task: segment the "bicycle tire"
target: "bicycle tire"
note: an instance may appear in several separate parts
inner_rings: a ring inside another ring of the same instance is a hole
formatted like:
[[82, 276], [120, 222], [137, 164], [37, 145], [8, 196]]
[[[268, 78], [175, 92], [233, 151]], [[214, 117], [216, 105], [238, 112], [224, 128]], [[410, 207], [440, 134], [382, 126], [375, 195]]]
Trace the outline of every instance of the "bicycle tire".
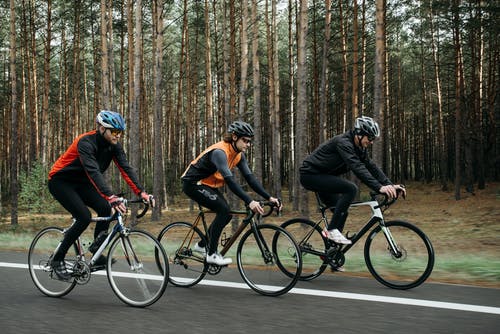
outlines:
[[[31, 243], [28, 255], [28, 266], [30, 275], [36, 287], [44, 294], [50, 297], [61, 297], [67, 295], [78, 284], [74, 279], [69, 282], [62, 281], [57, 278], [50, 265], [53, 253], [64, 237], [63, 229], [56, 227], [47, 227], [38, 232]], [[77, 245], [75, 244], [68, 251], [65, 258], [68, 268], [79, 258]]]
[[169, 270], [167, 256], [161, 245], [155, 237], [145, 231], [139, 230], [132, 230], [118, 235], [112, 242], [109, 249], [106, 268], [108, 279], [112, 289], [119, 299], [130, 306], [137, 307], [146, 307], [151, 305], [161, 298], [164, 293], [167, 286]]
[[[328, 244], [326, 239], [322, 236], [320, 227], [313, 221], [303, 218], [294, 218], [279, 225], [292, 235], [300, 248], [302, 260], [302, 271], [299, 279], [303, 281], [308, 281], [317, 278], [324, 272], [328, 265], [325, 261], [325, 255]], [[286, 274], [286, 268], [281, 268]], [[293, 273], [288, 274], [293, 275]]]
[[387, 239], [380, 226], [378, 226], [371, 231], [366, 240], [364, 248], [364, 253], [365, 261], [369, 271], [377, 281], [390, 288], [402, 290], [414, 288], [422, 284], [430, 275], [433, 269], [435, 256], [432, 244], [424, 232], [414, 225], [404, 221], [398, 220], [384, 222], [398, 248], [400, 254], [392, 254]]
[[[286, 293], [294, 287], [299, 278], [301, 273], [302, 263], [300, 255], [300, 250], [292, 236], [285, 230], [279, 226], [268, 224], [256, 225], [257, 233], [252, 229], [248, 230], [242, 237], [238, 245], [237, 254], [238, 269], [242, 277], [251, 289], [263, 295], [270, 296], [278, 296]], [[288, 274], [285, 274], [278, 265], [278, 263], [287, 268]], [[259, 249], [257, 239], [262, 243], [263, 249]]]
[[198, 228], [187, 222], [175, 222], [165, 226], [159, 234], [158, 239], [169, 256], [170, 273], [169, 280], [173, 285], [180, 287], [190, 287], [195, 285], [201, 281], [207, 273], [204, 254], [193, 252], [192, 247], [194, 243], [202, 240], [208, 245], [205, 236]]

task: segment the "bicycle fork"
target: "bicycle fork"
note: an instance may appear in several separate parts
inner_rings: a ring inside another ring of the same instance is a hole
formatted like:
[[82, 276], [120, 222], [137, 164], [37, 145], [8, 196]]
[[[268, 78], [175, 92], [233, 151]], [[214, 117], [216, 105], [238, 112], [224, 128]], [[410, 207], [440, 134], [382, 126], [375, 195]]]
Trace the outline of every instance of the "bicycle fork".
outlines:
[[251, 222], [251, 227], [253, 232], [255, 236], [256, 242], [264, 260], [265, 264], [269, 264], [273, 262], [273, 257], [272, 253], [269, 249], [269, 248], [256, 224], [252, 223]]
[[[402, 256], [402, 252], [399, 249], [388, 227], [386, 226], [380, 206], [370, 205], [373, 214], [371, 219], [374, 223], [378, 222], [382, 232], [383, 232], [387, 242], [388, 242], [388, 249], [393, 257], [399, 258]], [[367, 224], [367, 227], [371, 227], [373, 224]]]
[[399, 258], [402, 256], [402, 252], [399, 249], [389, 229], [385, 224], [383, 220], [380, 223], [380, 225], [381, 229], [388, 243], [388, 248], [391, 253], [395, 258]]

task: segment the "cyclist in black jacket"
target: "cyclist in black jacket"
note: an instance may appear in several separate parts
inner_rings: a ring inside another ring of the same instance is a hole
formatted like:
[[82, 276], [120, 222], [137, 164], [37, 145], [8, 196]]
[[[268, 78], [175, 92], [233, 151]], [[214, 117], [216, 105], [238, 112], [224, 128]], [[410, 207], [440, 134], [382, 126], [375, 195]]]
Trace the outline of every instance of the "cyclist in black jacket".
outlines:
[[[112, 208], [124, 213], [126, 208], [120, 197], [114, 194], [106, 182], [103, 174], [113, 160], [117, 166], [122, 176], [134, 193], [154, 206], [154, 198], [144, 191], [133, 168], [129, 164], [119, 140], [126, 126], [123, 117], [116, 112], [103, 110], [96, 117], [97, 129], [78, 136], [69, 147], [64, 154], [59, 157], [49, 173], [48, 187], [52, 195], [68, 211], [72, 214], [76, 221], [66, 232], [62, 242], [54, 254], [51, 263], [53, 269], [58, 278], [66, 281], [71, 278], [71, 274], [66, 267], [64, 260], [65, 255], [70, 247], [90, 224], [91, 214], [87, 206], [91, 207], [100, 216], [111, 216]], [[98, 238], [99, 234], [108, 232], [109, 222], [97, 222], [93, 237], [101, 243], [105, 239]], [[103, 255], [96, 261], [95, 266], [105, 265], [106, 259]], [[93, 249], [97, 250], [100, 245], [94, 245]]]
[[379, 125], [370, 117], [363, 116], [356, 119], [354, 129], [334, 137], [320, 145], [304, 160], [300, 169], [300, 183], [308, 190], [317, 192], [322, 202], [328, 206], [336, 206], [327, 230], [322, 231], [324, 237], [341, 244], [351, 244], [351, 240], [347, 239], [342, 233], [348, 213], [348, 209], [358, 192], [356, 184], [339, 176], [347, 172], [351, 171], [364, 183], [373, 190], [387, 195], [391, 198], [396, 197], [398, 189], [405, 190], [401, 185], [394, 185], [389, 179], [368, 156], [367, 148], [380, 134]]

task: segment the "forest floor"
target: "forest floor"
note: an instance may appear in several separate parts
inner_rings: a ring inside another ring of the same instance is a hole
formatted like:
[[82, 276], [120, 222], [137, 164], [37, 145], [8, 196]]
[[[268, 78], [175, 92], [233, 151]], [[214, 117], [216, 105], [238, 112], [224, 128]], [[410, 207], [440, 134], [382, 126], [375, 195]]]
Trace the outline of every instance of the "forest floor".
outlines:
[[[426, 233], [432, 242], [436, 256], [436, 263], [429, 281], [474, 285], [500, 288], [500, 183], [488, 183], [485, 189], [476, 190], [474, 194], [462, 192], [460, 201], [455, 200], [453, 189], [444, 193], [437, 184], [408, 183], [407, 188], [408, 193], [406, 200], [401, 200], [383, 213], [386, 220], [401, 219], [414, 223]], [[8, 218], [3, 217], [0, 223], [0, 249], [8, 249], [27, 250], [34, 234], [44, 226], [54, 225], [63, 227], [68, 225], [68, 216], [62, 213], [53, 215], [19, 214], [19, 226], [14, 228], [7, 222]], [[148, 217], [142, 219], [138, 228], [147, 230], [156, 235], [167, 224], [174, 221], [194, 221], [197, 211], [189, 211], [189, 201], [180, 195], [183, 199], [169, 205], [169, 209], [162, 211], [161, 222], [151, 222]], [[369, 218], [369, 211], [359, 208], [351, 208], [344, 232], [357, 231]], [[298, 212], [293, 212], [285, 198], [282, 216], [272, 216], [265, 218], [266, 222], [280, 224], [286, 220], [299, 216]], [[346, 257], [346, 272], [341, 275], [369, 275], [366, 268], [349, 268], [349, 253]], [[310, 196], [311, 203], [310, 218], [314, 220], [319, 217], [314, 196]]]

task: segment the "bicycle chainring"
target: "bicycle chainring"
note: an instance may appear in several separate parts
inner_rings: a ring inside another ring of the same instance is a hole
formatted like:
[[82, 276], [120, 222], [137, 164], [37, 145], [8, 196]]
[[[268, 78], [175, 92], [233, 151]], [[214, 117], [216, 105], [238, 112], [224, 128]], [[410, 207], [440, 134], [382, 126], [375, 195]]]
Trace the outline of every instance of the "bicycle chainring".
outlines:
[[206, 265], [207, 269], [207, 273], [211, 275], [216, 275], [221, 272], [222, 267], [218, 265], [214, 264], [208, 264]]
[[338, 245], [334, 243], [326, 250], [326, 256], [324, 259], [324, 263], [328, 263], [332, 268], [336, 268], [341, 267], [344, 265], [345, 261], [345, 256], [343, 252], [341, 250], [341, 246]]
[[73, 273], [72, 275], [75, 279], [76, 283], [81, 285], [86, 284], [90, 281], [91, 274], [91, 270], [89, 266], [86, 262], [79, 260], [74, 263], [74, 265], [72, 269]]

